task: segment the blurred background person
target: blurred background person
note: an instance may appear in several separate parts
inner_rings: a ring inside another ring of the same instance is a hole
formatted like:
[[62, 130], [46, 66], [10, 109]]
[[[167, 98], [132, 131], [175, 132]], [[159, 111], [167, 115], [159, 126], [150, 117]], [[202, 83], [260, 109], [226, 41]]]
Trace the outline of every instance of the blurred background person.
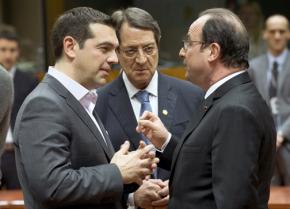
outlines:
[[14, 101], [11, 114], [11, 120], [6, 140], [4, 151], [2, 158], [1, 168], [3, 176], [2, 181], [2, 187], [5, 187], [7, 189], [20, 189], [20, 184], [18, 178], [16, 169], [13, 142], [13, 136], [12, 134], [17, 114], [19, 109], [27, 95], [35, 88], [38, 82], [36, 78], [31, 74], [22, 70], [17, 67], [17, 63], [20, 53], [19, 40], [14, 28], [7, 25], [0, 28], [0, 62], [3, 66], [9, 73], [13, 80], [14, 88]]
[[266, 52], [266, 46], [262, 36], [263, 32], [264, 17], [260, 6], [258, 2], [254, 1], [247, 1], [239, 5], [237, 13], [239, 17], [240, 17], [246, 28], [248, 32], [250, 40], [249, 59], [253, 58], [260, 55], [265, 52]]
[[[6, 70], [5, 70], [1, 64], [0, 65], [0, 157], [2, 155], [6, 137], [7, 132], [9, 127], [10, 115], [12, 107], [13, 97], [13, 85], [12, 80], [10, 76]], [[2, 173], [0, 169], [0, 171], [0, 185], [1, 187], [1, 183]], [[0, 160], [0, 164], [1, 166], [1, 162]]]
[[255, 59], [251, 60], [250, 65], [249, 72], [254, 82], [260, 93], [267, 102], [272, 111], [277, 130], [277, 146], [276, 165], [276, 169], [272, 180], [272, 184], [277, 185], [290, 185], [290, 109], [290, 56], [289, 51], [287, 48], [287, 44], [290, 36], [288, 19], [282, 15], [272, 15], [265, 21], [265, 28], [263, 36], [267, 44], [267, 53], [263, 54]]

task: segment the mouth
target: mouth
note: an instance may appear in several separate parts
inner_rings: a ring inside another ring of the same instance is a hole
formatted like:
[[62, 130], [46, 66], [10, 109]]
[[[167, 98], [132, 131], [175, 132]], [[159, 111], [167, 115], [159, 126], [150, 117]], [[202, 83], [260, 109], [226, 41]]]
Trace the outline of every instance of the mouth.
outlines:
[[102, 72], [102, 73], [106, 78], [108, 76], [111, 70], [109, 69], [102, 68], [98, 71]]

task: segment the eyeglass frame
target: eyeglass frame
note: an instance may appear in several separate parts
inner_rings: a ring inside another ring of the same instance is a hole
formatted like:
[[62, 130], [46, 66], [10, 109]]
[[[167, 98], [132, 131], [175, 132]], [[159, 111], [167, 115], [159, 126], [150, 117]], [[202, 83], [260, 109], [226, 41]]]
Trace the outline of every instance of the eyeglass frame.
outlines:
[[191, 46], [192, 46], [193, 43], [198, 43], [195, 45], [201, 44], [202, 45], [206, 42], [195, 40], [190, 40], [184, 39], [183, 41], [182, 39], [183, 45], [183, 49], [186, 50]]
[[[121, 49], [123, 48], [119, 46], [117, 49], [118, 51], [123, 53], [126, 57], [130, 59], [134, 59], [138, 56], [140, 56], [139, 49], [139, 47], [129, 47], [126, 49], [127, 48]], [[150, 56], [154, 54], [154, 53], [158, 51], [158, 47], [154, 45], [149, 44], [149, 45], [144, 46], [141, 48], [144, 55], [146, 56]], [[152, 48], [152, 51], [147, 52], [146, 49], [147, 48]], [[131, 50], [135, 52], [131, 54], [129, 52]]]

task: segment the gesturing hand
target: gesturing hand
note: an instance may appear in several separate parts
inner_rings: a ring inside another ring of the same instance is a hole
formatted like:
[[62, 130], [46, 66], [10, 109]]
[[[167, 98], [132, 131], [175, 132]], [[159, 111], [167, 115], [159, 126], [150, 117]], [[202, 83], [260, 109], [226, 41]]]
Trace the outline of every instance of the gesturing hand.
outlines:
[[115, 153], [115, 154], [111, 160], [111, 164], [116, 164], [118, 168], [119, 168], [123, 179], [123, 184], [127, 184], [135, 182], [141, 185], [143, 180], [146, 176], [151, 174], [153, 169], [157, 167], [157, 163], [159, 162], [159, 158], [155, 158], [155, 154], [151, 151], [154, 149], [153, 145], [149, 145], [145, 146], [142, 142], [139, 147], [136, 151], [128, 152], [129, 150], [130, 144], [127, 140], [121, 147], [119, 151]]
[[145, 111], [138, 121], [138, 126], [136, 127], [136, 131], [140, 133], [143, 133], [151, 142], [156, 148], [160, 149], [165, 142], [167, 138], [169, 135], [169, 133], [159, 118], [151, 112]]

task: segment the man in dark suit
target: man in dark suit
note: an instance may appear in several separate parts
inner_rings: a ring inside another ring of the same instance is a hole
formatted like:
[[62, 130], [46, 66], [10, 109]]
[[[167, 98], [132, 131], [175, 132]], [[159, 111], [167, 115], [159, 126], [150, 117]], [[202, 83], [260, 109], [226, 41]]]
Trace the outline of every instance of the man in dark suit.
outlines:
[[0, 61], [13, 79], [14, 87], [14, 100], [11, 114], [11, 118], [10, 125], [8, 133], [6, 140], [4, 152], [1, 161], [2, 161], [1, 168], [3, 175], [2, 186], [9, 190], [10, 189], [20, 189], [20, 185], [17, 174], [15, 162], [15, 152], [14, 154], [12, 131], [13, 133], [16, 117], [19, 109], [27, 95], [35, 88], [38, 82], [36, 78], [32, 75], [26, 72], [21, 71], [16, 65], [19, 57], [19, 41], [17, 35], [12, 27], [7, 26], [3, 26], [0, 31]]
[[[4, 147], [6, 136], [9, 127], [11, 108], [12, 110], [13, 96], [13, 85], [12, 80], [8, 73], [7, 74], [6, 68], [5, 70], [1, 64], [0, 65], [0, 115], [0, 158], [2, 154]], [[1, 184], [2, 173], [0, 169], [0, 186]], [[1, 166], [1, 162], [0, 160], [0, 164]]]
[[112, 64], [118, 61], [115, 50], [118, 45], [118, 41], [110, 17], [96, 10], [86, 7], [78, 7], [66, 12], [57, 19], [52, 31], [52, 42], [56, 61], [55, 66], [51, 67], [43, 80], [25, 100], [18, 113], [14, 131], [16, 162], [19, 178], [24, 194], [25, 208], [32, 209], [67, 208], [98, 209], [117, 209], [122, 208], [122, 197], [125, 190], [130, 189], [128, 184], [133, 183], [141, 184], [145, 176], [149, 175], [156, 166], [157, 160], [151, 150], [154, 146], [141, 144], [138, 150], [128, 153], [130, 143], [126, 141], [118, 152], [114, 154], [114, 150], [109, 138], [98, 116], [93, 111], [97, 97], [95, 90], [98, 86], [103, 85], [110, 70]]
[[[161, 34], [161, 32], [158, 24], [148, 12], [138, 8], [126, 8], [128, 9], [115, 11], [112, 15], [113, 20], [116, 25], [117, 33], [120, 45], [117, 52], [122, 71], [118, 78], [99, 90], [98, 88], [99, 98], [96, 107], [96, 109], [109, 134], [115, 149], [119, 149], [120, 145], [126, 140], [130, 140], [132, 145], [132, 149], [136, 149], [142, 136], [136, 132], [136, 128], [142, 106], [137, 97], [138, 94], [145, 91], [149, 93], [149, 100], [152, 111], [159, 116], [168, 129], [177, 136], [181, 137], [190, 118], [193, 117], [194, 110], [196, 110], [202, 99], [203, 91], [199, 88], [186, 81], [179, 80], [162, 74], [157, 72], [158, 59], [159, 55], [158, 50]], [[169, 172], [159, 168], [155, 177], [164, 180], [169, 179]], [[135, 203], [137, 196], [135, 194]]]
[[206, 90], [205, 99], [198, 113], [188, 126], [179, 144], [168, 132], [158, 117], [146, 111], [139, 122], [138, 131], [142, 131], [152, 142], [157, 148], [161, 149], [160, 166], [171, 168], [171, 173], [169, 185], [170, 192], [169, 209], [177, 209], [268, 209], [268, 204], [270, 181], [274, 163], [275, 143], [276, 135], [274, 123], [267, 105], [258, 92], [245, 70], [248, 66], [247, 60], [249, 47], [248, 36], [245, 28], [237, 16], [228, 10], [216, 8], [207, 10], [201, 13], [200, 17], [190, 26], [183, 47], [180, 51], [180, 55], [184, 60], [187, 78]]
[[289, 22], [285, 16], [279, 15], [272, 15], [266, 20], [264, 34], [264, 38], [267, 44], [268, 52], [250, 61], [249, 73], [258, 90], [269, 106], [271, 108], [273, 117], [276, 123], [277, 133], [277, 144], [276, 165], [274, 175], [272, 179], [272, 185], [290, 185], [290, 108], [290, 56], [289, 51], [287, 48], [287, 44], [290, 37]]

